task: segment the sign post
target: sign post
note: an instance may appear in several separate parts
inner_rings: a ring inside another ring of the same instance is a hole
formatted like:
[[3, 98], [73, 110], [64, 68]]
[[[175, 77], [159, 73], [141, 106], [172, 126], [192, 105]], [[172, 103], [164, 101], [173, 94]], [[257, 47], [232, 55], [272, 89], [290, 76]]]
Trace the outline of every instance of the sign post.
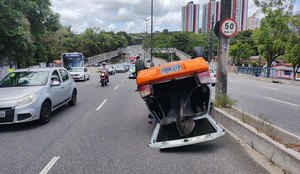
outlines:
[[220, 5], [221, 5], [220, 21], [217, 24], [215, 29], [215, 33], [218, 35], [219, 39], [218, 51], [217, 68], [217, 81], [215, 89], [216, 89], [216, 97], [223, 95], [227, 95], [227, 70], [228, 62], [227, 58], [230, 56], [226, 56], [228, 53], [228, 38], [233, 36], [237, 31], [237, 27], [236, 22], [231, 19], [230, 20], [231, 14], [231, 0], [222, 0]]

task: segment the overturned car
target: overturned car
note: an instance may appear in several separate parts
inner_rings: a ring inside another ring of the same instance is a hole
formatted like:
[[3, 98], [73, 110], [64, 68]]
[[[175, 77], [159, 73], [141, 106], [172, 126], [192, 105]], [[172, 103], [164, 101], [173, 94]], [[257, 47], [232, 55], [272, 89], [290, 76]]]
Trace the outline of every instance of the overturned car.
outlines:
[[140, 95], [145, 102], [150, 112], [151, 116], [155, 121], [156, 125], [150, 141], [150, 147], [162, 149], [189, 145], [212, 140], [224, 135], [225, 133], [218, 123], [209, 115], [210, 105], [211, 86], [209, 68], [207, 62], [202, 58], [191, 59], [173, 62], [156, 67], [140, 71], [137, 76], [136, 82], [139, 88]]

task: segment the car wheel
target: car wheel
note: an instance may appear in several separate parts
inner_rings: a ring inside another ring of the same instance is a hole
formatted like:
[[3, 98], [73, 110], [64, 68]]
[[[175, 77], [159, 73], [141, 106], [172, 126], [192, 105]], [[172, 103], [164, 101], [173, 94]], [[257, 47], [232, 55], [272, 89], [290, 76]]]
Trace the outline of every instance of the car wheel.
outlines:
[[71, 100], [68, 102], [69, 106], [73, 106], [76, 105], [77, 99], [77, 92], [74, 90], [72, 93]]
[[90, 76], [88, 76], [87, 80], [90, 80]]
[[83, 81], [86, 81], [86, 78], [85, 75]]
[[40, 119], [39, 120], [41, 124], [45, 124], [49, 122], [51, 117], [51, 103], [48, 101], [44, 101], [44, 102], [41, 107], [40, 115]]

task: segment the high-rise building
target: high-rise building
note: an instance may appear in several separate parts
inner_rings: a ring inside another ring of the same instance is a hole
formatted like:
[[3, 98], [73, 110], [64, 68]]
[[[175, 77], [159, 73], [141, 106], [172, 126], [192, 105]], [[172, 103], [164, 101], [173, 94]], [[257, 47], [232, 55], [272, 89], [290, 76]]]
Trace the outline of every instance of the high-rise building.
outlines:
[[214, 23], [215, 24], [218, 20], [219, 22], [220, 12], [220, 2], [218, 2], [215, 0], [210, 0], [209, 3], [203, 5], [202, 20], [202, 33], [206, 33], [212, 29], [210, 28], [214, 27], [210, 25], [212, 25], [212, 20]]
[[248, 10], [248, 0], [232, 0], [231, 17], [233, 19], [236, 21], [238, 27], [238, 31], [242, 31], [247, 30], [247, 18]]
[[[203, 5], [202, 22], [202, 32], [205, 33], [209, 32], [213, 26], [211, 26], [213, 20], [214, 24], [218, 21], [220, 20], [221, 6], [220, 2], [218, 2], [215, 0], [210, 0], [208, 4]], [[235, 20], [237, 24], [238, 30], [239, 31], [247, 30], [247, 22], [248, 4], [248, 0], [232, 0], [231, 11], [231, 18]]]
[[181, 29], [182, 27], [182, 31], [198, 33], [199, 31], [199, 13], [200, 5], [198, 4], [194, 4], [193, 1], [191, 1], [184, 7], [182, 7], [182, 21], [181, 19], [182, 24]]
[[260, 20], [256, 15], [256, 13], [254, 14], [250, 17], [248, 19], [248, 24], [247, 29], [252, 30], [256, 29], [256, 28], [260, 27]]

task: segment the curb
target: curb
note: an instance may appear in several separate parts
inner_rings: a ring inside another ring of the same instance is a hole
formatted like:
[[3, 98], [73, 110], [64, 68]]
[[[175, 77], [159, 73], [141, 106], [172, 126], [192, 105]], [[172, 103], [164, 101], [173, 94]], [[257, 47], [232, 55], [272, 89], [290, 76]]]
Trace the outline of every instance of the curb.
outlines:
[[289, 173], [296, 174], [300, 174], [300, 153], [297, 152], [291, 149], [287, 148], [283, 145], [273, 140], [268, 136], [262, 133], [258, 133], [255, 128], [243, 122], [239, 119], [232, 116], [218, 108], [213, 108], [210, 115], [218, 122], [224, 127], [234, 134], [246, 143], [251, 147], [262, 154], [281, 168]]

